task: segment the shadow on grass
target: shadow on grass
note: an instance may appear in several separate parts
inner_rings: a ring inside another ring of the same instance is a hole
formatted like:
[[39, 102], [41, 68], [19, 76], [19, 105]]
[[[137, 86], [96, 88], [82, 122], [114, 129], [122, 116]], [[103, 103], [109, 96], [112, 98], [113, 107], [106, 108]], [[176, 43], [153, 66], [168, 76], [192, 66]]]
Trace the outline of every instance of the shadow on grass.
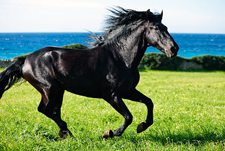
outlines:
[[193, 133], [189, 131], [188, 133], [171, 134], [165, 135], [160, 135], [146, 134], [143, 140], [150, 141], [152, 141], [162, 143], [162, 145], [168, 145], [172, 144], [183, 145], [187, 145], [191, 144], [195, 146], [201, 146], [207, 143], [216, 145], [220, 144], [220, 145], [224, 146], [225, 142], [225, 130], [221, 130], [223, 131], [222, 135], [217, 135], [215, 132], [211, 131], [206, 132], [199, 134]]
[[219, 70], [153, 70], [140, 68], [137, 70], [140, 72], [155, 71], [170, 72], [201, 72], [205, 73], [220, 72], [224, 72], [225, 74], [225, 71]]

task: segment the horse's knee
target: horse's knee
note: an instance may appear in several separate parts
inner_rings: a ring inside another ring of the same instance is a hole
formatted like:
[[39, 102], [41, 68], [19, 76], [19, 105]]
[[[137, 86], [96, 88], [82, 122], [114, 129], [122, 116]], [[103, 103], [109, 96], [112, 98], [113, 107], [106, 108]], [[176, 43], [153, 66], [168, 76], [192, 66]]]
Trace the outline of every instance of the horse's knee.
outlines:
[[146, 104], [149, 109], [153, 109], [154, 107], [154, 105], [151, 99], [149, 99], [146, 103]]
[[132, 123], [133, 117], [131, 113], [129, 116], [128, 114], [125, 118], [125, 120], [126, 124], [130, 125]]

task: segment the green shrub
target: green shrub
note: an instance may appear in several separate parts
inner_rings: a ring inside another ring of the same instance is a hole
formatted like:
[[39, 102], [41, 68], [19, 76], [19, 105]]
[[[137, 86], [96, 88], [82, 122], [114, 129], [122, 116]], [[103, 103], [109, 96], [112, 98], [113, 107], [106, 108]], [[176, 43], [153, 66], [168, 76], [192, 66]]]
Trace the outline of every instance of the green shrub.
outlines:
[[62, 48], [75, 49], [88, 49], [88, 47], [81, 44], [72, 44], [68, 45], [62, 46]]
[[168, 58], [165, 54], [157, 53], [147, 53], [149, 54], [145, 54], [142, 59], [140, 63], [145, 68], [151, 69], [154, 70], [178, 70], [180, 68], [180, 64], [184, 61], [186, 61], [188, 60], [180, 57], [170, 58]]
[[[72, 45], [68, 45], [62, 46], [62, 48], [75, 49], [87, 49], [89, 48], [85, 46], [80, 44], [70, 44]], [[14, 58], [12, 59], [14, 60], [19, 58], [26, 57], [32, 53], [29, 53], [25, 55], [21, 55]]]
[[195, 70], [194, 66], [202, 66], [202, 69], [205, 70], [221, 70], [225, 71], [225, 57], [223, 56], [210, 56], [212, 55], [197, 56], [190, 59], [188, 59], [182, 58], [178, 56], [174, 58], [167, 58], [165, 54], [155, 53], [149, 53], [144, 55], [140, 63], [142, 68], [144, 67], [145, 68], [153, 70], [187, 70], [181, 65], [184, 65], [184, 63], [192, 63], [193, 68], [187, 69], [190, 70]]
[[18, 56], [13, 58], [12, 60], [14, 60], [20, 58], [26, 57], [30, 55], [32, 53], [28, 53], [28, 54]]
[[224, 72], [225, 68], [225, 57], [221, 56], [213, 56], [209, 55], [206, 55], [202, 56], [197, 56], [190, 59], [192, 61], [199, 64], [202, 64], [205, 70], [223, 70]]

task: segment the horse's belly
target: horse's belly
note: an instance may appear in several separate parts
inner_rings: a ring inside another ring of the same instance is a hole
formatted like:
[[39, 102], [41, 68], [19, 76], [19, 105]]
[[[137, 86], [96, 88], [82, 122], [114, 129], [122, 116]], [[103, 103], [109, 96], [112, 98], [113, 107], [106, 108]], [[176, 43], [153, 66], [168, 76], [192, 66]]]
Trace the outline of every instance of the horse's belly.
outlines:
[[102, 98], [102, 96], [98, 85], [96, 84], [91, 83], [93, 82], [89, 82], [86, 80], [77, 80], [75, 81], [70, 81], [65, 87], [66, 90], [72, 93], [88, 97], [98, 98]]

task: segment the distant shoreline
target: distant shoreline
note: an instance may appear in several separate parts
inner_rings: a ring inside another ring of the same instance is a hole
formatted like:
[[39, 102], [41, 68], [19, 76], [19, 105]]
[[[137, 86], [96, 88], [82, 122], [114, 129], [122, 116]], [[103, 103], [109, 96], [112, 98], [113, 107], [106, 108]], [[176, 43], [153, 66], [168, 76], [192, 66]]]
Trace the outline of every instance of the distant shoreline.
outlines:
[[4, 68], [10, 65], [13, 61], [14, 60], [0, 60], [0, 68]]
[[[29, 32], [24, 32], [18, 33], [20, 32], [11, 33], [0, 33], [0, 39], [1, 43], [0, 50], [0, 60], [6, 60], [4, 59], [10, 60], [17, 56], [22, 55], [33, 52], [39, 49], [50, 46], [54, 46], [61, 47], [65, 45], [76, 44], [81, 44], [87, 46], [87, 42], [92, 40], [89, 37], [91, 33], [87, 32], [35, 32], [27, 33]], [[196, 56], [209, 55], [216, 55], [221, 56], [219, 55], [225, 56], [225, 34], [219, 34], [209, 33], [211, 34], [203, 33], [171, 33], [172, 36], [177, 43], [179, 45], [180, 49], [178, 53], [178, 56], [190, 59], [191, 58]], [[145, 54], [154, 52], [155, 53], [160, 53], [160, 51], [152, 47], [148, 47]], [[98, 34], [102, 35], [102, 32], [95, 32]]]

